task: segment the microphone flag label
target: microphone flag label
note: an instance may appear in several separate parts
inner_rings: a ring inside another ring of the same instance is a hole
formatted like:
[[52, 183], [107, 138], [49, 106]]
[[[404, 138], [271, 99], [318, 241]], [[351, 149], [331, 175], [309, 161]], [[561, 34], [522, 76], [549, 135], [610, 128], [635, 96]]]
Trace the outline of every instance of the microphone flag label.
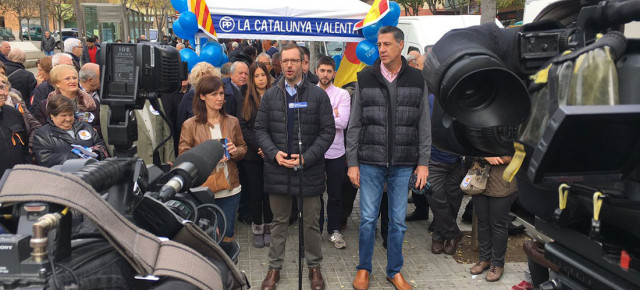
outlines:
[[296, 103], [289, 103], [289, 109], [295, 109], [306, 108], [308, 107], [307, 102], [298, 102]]

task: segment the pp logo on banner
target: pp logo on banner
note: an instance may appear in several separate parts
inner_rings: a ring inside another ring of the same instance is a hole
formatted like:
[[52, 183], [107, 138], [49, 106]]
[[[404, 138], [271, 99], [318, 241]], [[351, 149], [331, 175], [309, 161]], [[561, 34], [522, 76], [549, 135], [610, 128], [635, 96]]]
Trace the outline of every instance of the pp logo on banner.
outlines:
[[220, 19], [219, 24], [220, 29], [225, 32], [230, 32], [234, 30], [235, 26], [235, 22], [234, 22], [233, 18], [229, 17], [230, 16], [225, 16]]

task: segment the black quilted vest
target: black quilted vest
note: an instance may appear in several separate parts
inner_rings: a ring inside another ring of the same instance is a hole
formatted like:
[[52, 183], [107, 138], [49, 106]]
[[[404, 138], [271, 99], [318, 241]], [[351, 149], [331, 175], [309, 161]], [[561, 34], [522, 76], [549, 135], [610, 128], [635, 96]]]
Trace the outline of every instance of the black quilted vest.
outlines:
[[[396, 80], [396, 104], [389, 104], [390, 99], [389, 90], [380, 70], [380, 59], [373, 65], [358, 73], [358, 80], [362, 112], [361, 122], [362, 126], [359, 138], [358, 159], [360, 163], [372, 165], [393, 166], [415, 166], [418, 161], [418, 125], [420, 117], [420, 104], [425, 87], [423, 78], [419, 70], [407, 65], [405, 59]], [[391, 128], [388, 121], [391, 115], [390, 110], [395, 110], [395, 126]]]

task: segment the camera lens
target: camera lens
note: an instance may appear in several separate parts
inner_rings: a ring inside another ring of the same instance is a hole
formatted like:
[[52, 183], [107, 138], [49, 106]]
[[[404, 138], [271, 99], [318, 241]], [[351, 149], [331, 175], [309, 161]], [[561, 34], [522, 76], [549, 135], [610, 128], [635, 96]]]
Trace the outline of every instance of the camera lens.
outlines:
[[457, 103], [456, 104], [463, 109], [474, 111], [482, 110], [491, 105], [497, 96], [494, 78], [489, 75], [475, 74], [465, 79], [454, 91], [451, 95], [456, 97], [450, 101]]

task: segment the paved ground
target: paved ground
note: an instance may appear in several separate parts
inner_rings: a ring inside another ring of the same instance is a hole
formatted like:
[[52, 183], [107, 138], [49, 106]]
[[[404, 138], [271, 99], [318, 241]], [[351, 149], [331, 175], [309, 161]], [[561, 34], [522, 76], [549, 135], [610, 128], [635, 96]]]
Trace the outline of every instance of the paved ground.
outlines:
[[[404, 254], [404, 266], [402, 272], [406, 279], [417, 289], [507, 289], [523, 280], [526, 263], [507, 263], [504, 274], [501, 280], [490, 284], [484, 280], [484, 274], [474, 277], [468, 271], [470, 264], [458, 264], [450, 255], [435, 255], [430, 252], [431, 237], [426, 229], [429, 221], [408, 222], [403, 250]], [[347, 245], [346, 249], [338, 250], [329, 242], [327, 233], [322, 234], [324, 259], [322, 267], [322, 271], [328, 290], [339, 289], [352, 289], [351, 284], [355, 276], [358, 259], [358, 241], [359, 210], [356, 199], [356, 206], [344, 234]], [[257, 249], [252, 246], [252, 235], [250, 227], [242, 222], [237, 227], [237, 236], [242, 248], [238, 265], [241, 269], [245, 271], [253, 287], [258, 289], [268, 269], [268, 248]], [[297, 223], [289, 228], [285, 266], [281, 273], [281, 279], [277, 289], [297, 289], [298, 281], [298, 230]], [[386, 252], [382, 245], [382, 238], [377, 234], [375, 245], [371, 283], [370, 289], [394, 289], [390, 283], [385, 280]], [[303, 271], [303, 289], [309, 289], [308, 272], [305, 267]], [[470, 225], [458, 221], [462, 230], [470, 230]], [[413, 211], [414, 207], [410, 203], [409, 212]], [[469, 198], [465, 198], [464, 205]]]

